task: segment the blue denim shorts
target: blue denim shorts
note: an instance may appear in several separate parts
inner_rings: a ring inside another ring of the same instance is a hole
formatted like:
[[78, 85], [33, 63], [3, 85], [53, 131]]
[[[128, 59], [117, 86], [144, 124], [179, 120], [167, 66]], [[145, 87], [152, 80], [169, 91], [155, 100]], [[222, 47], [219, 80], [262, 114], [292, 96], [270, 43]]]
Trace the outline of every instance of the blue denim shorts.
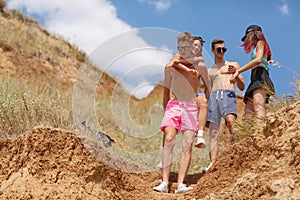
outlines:
[[221, 118], [225, 119], [226, 115], [231, 114], [237, 116], [237, 109], [236, 96], [234, 91], [230, 90], [215, 90], [211, 92], [208, 107], [208, 114], [207, 121], [220, 125]]

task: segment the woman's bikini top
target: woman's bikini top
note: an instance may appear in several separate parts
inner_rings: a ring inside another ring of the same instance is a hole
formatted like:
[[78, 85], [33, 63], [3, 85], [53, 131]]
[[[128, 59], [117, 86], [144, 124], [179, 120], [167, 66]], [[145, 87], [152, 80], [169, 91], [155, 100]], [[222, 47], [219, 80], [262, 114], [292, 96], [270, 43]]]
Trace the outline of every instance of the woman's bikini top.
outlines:
[[[262, 60], [261, 64], [260, 62], [258, 66], [264, 67], [267, 71], [269, 71], [268, 62], [267, 58], [264, 56], [263, 55]], [[251, 59], [252, 61], [255, 57], [256, 59], [256, 46], [253, 50], [252, 54], [251, 55]]]

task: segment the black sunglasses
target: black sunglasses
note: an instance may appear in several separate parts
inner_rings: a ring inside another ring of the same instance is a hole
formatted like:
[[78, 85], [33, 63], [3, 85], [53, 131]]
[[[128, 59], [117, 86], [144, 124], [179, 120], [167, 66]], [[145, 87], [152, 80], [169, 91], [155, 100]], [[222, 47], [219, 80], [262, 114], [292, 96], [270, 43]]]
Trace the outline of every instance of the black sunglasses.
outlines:
[[221, 50], [224, 54], [227, 50], [227, 48], [223, 47], [220, 47], [216, 48], [216, 51], [219, 53], [221, 53]]

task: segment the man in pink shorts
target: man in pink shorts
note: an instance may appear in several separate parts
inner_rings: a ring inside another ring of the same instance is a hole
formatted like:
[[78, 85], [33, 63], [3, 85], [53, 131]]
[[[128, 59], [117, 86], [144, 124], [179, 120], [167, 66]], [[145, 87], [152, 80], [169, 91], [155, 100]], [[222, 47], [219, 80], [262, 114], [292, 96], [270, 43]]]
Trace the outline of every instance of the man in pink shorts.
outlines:
[[[183, 193], [191, 190], [193, 187], [188, 187], [183, 183], [187, 173], [190, 164], [192, 151], [192, 146], [194, 138], [198, 125], [198, 108], [196, 102], [196, 93], [199, 82], [200, 74], [197, 72], [196, 74], [192, 74], [184, 70], [178, 68], [172, 67], [177, 61], [173, 59], [166, 65], [165, 70], [164, 85], [163, 106], [165, 110], [165, 114], [160, 128], [165, 133], [162, 161], [162, 182], [157, 186], [153, 188], [155, 191], [162, 192], [169, 192], [169, 182], [173, 151], [175, 144], [175, 138], [181, 131], [183, 135], [182, 140], [182, 155], [179, 161], [179, 169], [177, 182], [178, 186], [174, 193]], [[177, 35], [178, 44], [177, 48], [182, 59], [189, 59], [192, 55], [192, 45], [194, 40], [192, 35], [187, 32]], [[191, 69], [197, 69], [191, 64], [186, 66]]]

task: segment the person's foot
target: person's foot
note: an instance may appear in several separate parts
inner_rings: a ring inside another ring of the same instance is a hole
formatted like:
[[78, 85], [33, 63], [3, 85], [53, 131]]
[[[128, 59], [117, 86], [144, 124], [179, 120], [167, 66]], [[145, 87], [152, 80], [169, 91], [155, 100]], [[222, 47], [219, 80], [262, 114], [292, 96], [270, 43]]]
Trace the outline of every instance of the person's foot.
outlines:
[[161, 184], [153, 188], [153, 190], [160, 192], [168, 193], [169, 191], [168, 184], [164, 181], [163, 181], [160, 183]]
[[202, 172], [207, 172], [211, 167], [213, 163], [212, 162], [207, 166], [209, 167], [204, 167], [202, 168]]
[[206, 143], [203, 137], [199, 136], [198, 135], [196, 142], [195, 147], [200, 148], [205, 148], [206, 147]]
[[175, 191], [175, 194], [184, 193], [189, 191], [193, 189], [192, 187], [186, 187], [186, 184], [180, 183]]

